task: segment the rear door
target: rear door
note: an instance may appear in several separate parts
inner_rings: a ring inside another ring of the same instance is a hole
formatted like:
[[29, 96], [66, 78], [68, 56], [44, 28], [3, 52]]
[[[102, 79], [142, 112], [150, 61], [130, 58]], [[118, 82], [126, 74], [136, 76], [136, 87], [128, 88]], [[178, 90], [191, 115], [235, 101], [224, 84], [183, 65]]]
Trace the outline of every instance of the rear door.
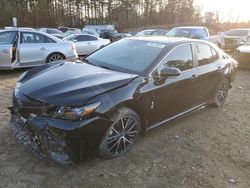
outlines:
[[22, 32], [21, 35], [21, 39], [19, 51], [20, 63], [22, 65], [27, 65], [25, 66], [31, 65], [45, 63], [47, 53], [46, 53], [48, 46], [49, 48], [48, 43], [52, 43], [56, 42], [46, 36], [39, 33], [31, 32]]
[[199, 97], [199, 101], [202, 102], [206, 102], [210, 100], [213, 96], [221, 79], [221, 74], [223, 70], [223, 66], [220, 66], [219, 58], [217, 53], [209, 44], [203, 43], [193, 43], [193, 48], [195, 52], [196, 56], [195, 55], [196, 63], [195, 73], [197, 76], [196, 80], [199, 85], [199, 89], [197, 93]]
[[16, 57], [16, 50], [14, 50], [14, 42], [16, 47], [18, 35], [18, 32], [16, 31], [7, 31], [5, 32], [1, 32], [0, 35], [0, 67], [12, 68], [11, 67], [11, 63], [15, 61], [16, 60], [15, 55]]
[[96, 50], [97, 50], [98, 46], [98, 39], [96, 37], [88, 35], [80, 35], [76, 37], [75, 40], [77, 40], [76, 43], [76, 49], [78, 54], [81, 55], [86, 55], [91, 53]]

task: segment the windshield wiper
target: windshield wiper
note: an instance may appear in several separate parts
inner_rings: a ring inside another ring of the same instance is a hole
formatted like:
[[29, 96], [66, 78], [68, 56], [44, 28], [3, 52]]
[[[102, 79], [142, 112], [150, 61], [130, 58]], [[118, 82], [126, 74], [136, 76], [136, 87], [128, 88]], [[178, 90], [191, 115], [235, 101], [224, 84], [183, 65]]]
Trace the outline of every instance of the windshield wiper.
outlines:
[[111, 68], [103, 65], [95, 65], [97, 66], [105, 69], [112, 70]]
[[113, 70], [111, 68], [104, 65], [95, 64], [91, 62], [84, 58], [83, 57], [82, 61], [88, 64], [99, 67], [110, 70]]
[[82, 61], [88, 64], [92, 65], [97, 66], [97, 65], [91, 62], [84, 58], [83, 57]]

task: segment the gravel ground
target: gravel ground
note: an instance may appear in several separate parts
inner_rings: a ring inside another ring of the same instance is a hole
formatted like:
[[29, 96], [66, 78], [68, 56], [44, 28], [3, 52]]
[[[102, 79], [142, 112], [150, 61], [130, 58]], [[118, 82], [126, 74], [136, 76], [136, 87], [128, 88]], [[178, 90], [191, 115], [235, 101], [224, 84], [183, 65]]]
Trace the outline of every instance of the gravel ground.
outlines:
[[11, 95], [17, 76], [21, 74], [23, 70], [16, 71], [4, 71], [0, 72], [0, 178], [0, 187], [70, 187], [74, 188], [85, 187], [159, 187], [188, 187], [192, 188], [201, 187], [212, 187], [216, 188], [225, 187], [239, 187], [245, 188], [250, 187], [250, 85], [250, 71], [243, 70], [239, 70], [228, 99], [223, 108], [216, 108], [208, 107], [148, 132], [145, 137], [142, 137], [131, 151], [124, 156], [110, 160], [104, 160], [94, 157], [75, 167], [65, 168], [50, 165], [37, 159], [14, 141], [8, 123], [10, 116], [7, 108], [11, 103]]

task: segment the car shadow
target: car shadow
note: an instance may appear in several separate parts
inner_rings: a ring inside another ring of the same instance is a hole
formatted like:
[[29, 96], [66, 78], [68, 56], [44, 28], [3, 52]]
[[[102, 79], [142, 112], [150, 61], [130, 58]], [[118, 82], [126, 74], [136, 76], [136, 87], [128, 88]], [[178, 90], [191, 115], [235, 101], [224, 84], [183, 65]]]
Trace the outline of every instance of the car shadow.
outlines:
[[0, 80], [7, 80], [15, 78], [18, 78], [21, 74], [27, 70], [29, 69], [27, 68], [19, 68], [21, 69], [7, 70], [0, 70]]

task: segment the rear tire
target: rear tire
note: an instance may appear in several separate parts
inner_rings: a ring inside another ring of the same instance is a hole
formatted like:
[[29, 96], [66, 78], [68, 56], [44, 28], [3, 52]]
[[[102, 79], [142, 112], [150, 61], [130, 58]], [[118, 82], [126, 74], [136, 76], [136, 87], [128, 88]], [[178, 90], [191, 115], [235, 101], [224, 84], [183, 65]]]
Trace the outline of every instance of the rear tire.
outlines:
[[106, 132], [98, 148], [99, 156], [105, 159], [109, 159], [121, 156], [127, 152], [133, 147], [137, 140], [140, 134], [141, 130], [141, 122], [137, 113], [130, 109], [125, 107], [121, 107], [123, 108], [119, 108], [113, 115], [112, 118], [113, 122], [114, 122]]
[[64, 60], [65, 58], [62, 54], [58, 53], [53, 53], [49, 55], [46, 60], [46, 63], [54, 62]]
[[213, 103], [211, 104], [215, 107], [219, 107], [223, 106], [225, 102], [228, 95], [229, 90], [231, 86], [229, 79], [225, 78], [224, 78], [220, 84], [214, 96]]

